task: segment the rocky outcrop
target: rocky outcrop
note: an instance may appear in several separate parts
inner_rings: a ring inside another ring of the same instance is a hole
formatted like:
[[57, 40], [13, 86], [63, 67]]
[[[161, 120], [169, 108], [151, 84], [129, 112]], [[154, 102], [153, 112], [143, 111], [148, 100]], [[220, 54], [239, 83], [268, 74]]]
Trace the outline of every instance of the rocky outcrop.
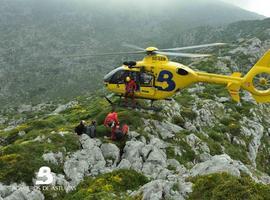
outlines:
[[202, 152], [206, 154], [209, 154], [210, 152], [210, 150], [206, 143], [202, 141], [194, 134], [189, 134], [191, 135], [186, 136], [186, 141], [187, 143], [192, 149], [195, 153], [197, 155], [198, 155]]
[[50, 163], [58, 165], [58, 164], [63, 162], [63, 153], [61, 152], [56, 153], [50, 152], [49, 153], [43, 154], [42, 157], [44, 160]]
[[25, 184], [21, 184], [19, 185], [15, 183], [7, 186], [0, 183], [0, 199], [9, 200], [44, 200], [45, 198], [41, 191], [32, 187], [26, 186]]
[[60, 105], [51, 113], [54, 114], [59, 114], [59, 113], [64, 111], [68, 109], [73, 107], [79, 103], [76, 101], [72, 101], [64, 105]]
[[216, 118], [222, 118], [220, 117], [224, 115], [224, 105], [221, 103], [211, 100], [204, 100], [201, 108], [196, 108], [196, 106], [193, 110], [197, 115], [195, 122], [194, 120], [194, 125], [197, 127], [208, 126], [212, 127], [216, 121]]
[[106, 161], [108, 166], [111, 167], [116, 167], [117, 164], [120, 160], [120, 151], [118, 147], [114, 144], [110, 143], [105, 143], [103, 144], [102, 144], [100, 148], [104, 157], [104, 158]]
[[236, 176], [240, 177], [241, 173], [242, 172], [251, 176], [252, 176], [252, 174], [248, 168], [242, 163], [239, 161], [232, 160], [229, 155], [224, 154], [222, 155], [217, 155], [212, 157], [211, 159], [201, 163], [196, 164], [190, 171], [190, 175], [192, 176], [203, 175], [214, 173], [222, 172], [226, 172], [235, 176]]
[[160, 135], [162, 139], [166, 139], [174, 137], [175, 134], [180, 131], [184, 129], [181, 127], [171, 123], [172, 122], [166, 121], [148, 120], [144, 120], [145, 124], [145, 126], [148, 128], [146, 129], [158, 136], [159, 135]]
[[187, 194], [192, 191], [192, 183], [176, 182], [164, 180], [159, 180], [159, 179], [150, 182], [141, 187], [139, 190], [132, 194], [130, 195], [136, 196], [134, 195], [142, 194], [142, 199], [145, 200], [154, 200], [171, 199], [184, 200]]
[[249, 151], [248, 152], [249, 159], [251, 160], [253, 166], [256, 167], [256, 159], [259, 147], [260, 147], [261, 143], [261, 139], [263, 136], [264, 131], [264, 127], [258, 122], [257, 123], [255, 118], [255, 120], [250, 120], [246, 118], [243, 118], [243, 121], [241, 122], [242, 126], [242, 134], [246, 135], [244, 136], [252, 137], [252, 139], [248, 147]]
[[70, 180], [71, 178], [71, 182], [70, 182], [72, 186], [76, 186], [83, 180], [84, 176], [89, 175], [96, 175], [100, 173], [105, 170], [106, 161], [105, 160], [102, 153], [101, 149], [99, 148], [100, 144], [101, 144], [99, 140], [95, 139], [92, 139], [88, 136], [84, 134], [80, 137], [81, 146], [82, 144], [83, 149], [78, 151], [73, 154], [65, 161], [64, 166], [64, 171], [66, 175]]

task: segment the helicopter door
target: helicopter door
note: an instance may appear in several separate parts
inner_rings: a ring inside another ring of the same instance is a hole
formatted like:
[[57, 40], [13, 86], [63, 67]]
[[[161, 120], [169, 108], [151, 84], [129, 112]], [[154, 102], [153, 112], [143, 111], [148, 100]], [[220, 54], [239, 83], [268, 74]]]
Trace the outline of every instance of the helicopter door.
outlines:
[[139, 89], [140, 96], [144, 97], [149, 98], [153, 97], [155, 94], [156, 88], [154, 86], [154, 76], [152, 74], [144, 72], [140, 72], [139, 86], [138, 90]]

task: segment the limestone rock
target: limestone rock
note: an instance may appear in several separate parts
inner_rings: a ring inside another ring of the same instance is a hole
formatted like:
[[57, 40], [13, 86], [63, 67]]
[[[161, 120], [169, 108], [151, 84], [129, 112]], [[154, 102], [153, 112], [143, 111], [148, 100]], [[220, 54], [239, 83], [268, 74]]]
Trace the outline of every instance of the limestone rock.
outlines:
[[150, 139], [150, 143], [149, 144], [156, 147], [160, 149], [165, 149], [167, 146], [164, 141], [158, 138], [154, 137]]
[[31, 112], [32, 110], [32, 106], [30, 105], [24, 105], [24, 104], [20, 106], [17, 111], [20, 113], [27, 112]]
[[0, 197], [6, 200], [43, 200], [45, 199], [43, 193], [42, 195], [41, 191], [34, 188], [30, 188], [24, 184], [17, 185], [15, 182], [14, 184], [7, 186], [0, 183]]
[[133, 193], [132, 194], [132, 195], [136, 195], [142, 193], [142, 199], [145, 200], [155, 200], [172, 199], [183, 200], [185, 199], [185, 195], [186, 193], [191, 191], [191, 184], [187, 184], [185, 185], [183, 184], [181, 189], [181, 191], [179, 187], [173, 189], [174, 186], [178, 186], [179, 183], [171, 181], [161, 180], [157, 179], [159, 180], [154, 180], [148, 183], [143, 186], [137, 191]]
[[139, 172], [142, 168], [143, 161], [141, 155], [141, 150], [145, 145], [145, 144], [139, 141], [128, 141], [125, 146], [124, 148], [124, 152], [122, 156], [122, 158], [126, 159], [127, 160], [131, 163], [131, 167]]
[[73, 186], [77, 186], [84, 176], [89, 174], [94, 175], [96, 175], [100, 173], [100, 171], [104, 170], [104, 169], [106, 162], [103, 156], [102, 152], [98, 146], [99, 142], [95, 140], [84, 134], [80, 137], [80, 141], [82, 145], [83, 149], [78, 151], [71, 155], [71, 156], [64, 164], [64, 171], [67, 176], [71, 179], [71, 185]]
[[200, 137], [199, 139], [195, 134], [191, 134], [187, 136], [186, 137], [186, 141], [192, 149], [196, 154], [197, 155], [201, 153], [199, 152], [210, 153], [210, 150], [206, 143], [201, 141]]
[[118, 147], [114, 144], [110, 143], [104, 143], [106, 144], [102, 144], [100, 148], [105, 159], [106, 160], [110, 160], [112, 161], [114, 166], [116, 166], [116, 163], [118, 163], [120, 158], [120, 151]]
[[55, 153], [51, 152], [48, 153], [44, 154], [43, 153], [42, 157], [44, 160], [50, 163], [52, 163], [58, 165], [58, 164], [63, 162], [63, 156], [62, 152]]
[[191, 170], [190, 172], [191, 176], [203, 175], [220, 172], [226, 172], [235, 176], [236, 176], [240, 177], [240, 173], [243, 172], [247, 174], [252, 175], [248, 168], [241, 162], [239, 161], [232, 160], [228, 155], [224, 154], [220, 155], [217, 155], [212, 157], [211, 159], [201, 163], [196, 164]]
[[173, 159], [168, 159], [167, 161], [167, 165], [172, 167], [176, 169], [174, 170], [179, 173], [177, 174], [181, 174], [181, 175], [187, 172], [187, 168], [186, 170], [185, 166], [181, 165], [177, 160]]
[[131, 167], [131, 162], [130, 164], [129, 160], [125, 159], [122, 159], [120, 163], [118, 164], [117, 168], [120, 169], [130, 169]]
[[52, 114], [59, 114], [59, 113], [64, 111], [68, 109], [73, 107], [79, 103], [76, 101], [72, 101], [64, 105], [60, 105], [54, 110]]
[[256, 159], [259, 147], [260, 147], [261, 143], [261, 138], [263, 137], [264, 127], [259, 123], [254, 120], [246, 119], [248, 118], [243, 118], [243, 121], [241, 121], [242, 127], [241, 133], [247, 136], [252, 136], [252, 140], [249, 145], [249, 151], [248, 155], [254, 167], [256, 167]]
[[149, 120], [153, 125], [153, 130], [156, 130], [157, 134], [158, 132], [162, 138], [163, 139], [165, 139], [174, 137], [175, 133], [179, 132], [180, 131], [184, 129], [182, 128], [181, 127], [171, 123], [167, 121], [162, 122], [155, 120]]

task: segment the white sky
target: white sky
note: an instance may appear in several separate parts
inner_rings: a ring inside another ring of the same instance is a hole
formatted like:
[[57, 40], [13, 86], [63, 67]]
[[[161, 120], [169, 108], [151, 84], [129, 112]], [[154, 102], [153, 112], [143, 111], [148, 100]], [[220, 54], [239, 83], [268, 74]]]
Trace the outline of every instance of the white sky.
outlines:
[[222, 0], [225, 2], [231, 3], [243, 8], [247, 10], [249, 10], [258, 13], [267, 17], [270, 17], [270, 0]]

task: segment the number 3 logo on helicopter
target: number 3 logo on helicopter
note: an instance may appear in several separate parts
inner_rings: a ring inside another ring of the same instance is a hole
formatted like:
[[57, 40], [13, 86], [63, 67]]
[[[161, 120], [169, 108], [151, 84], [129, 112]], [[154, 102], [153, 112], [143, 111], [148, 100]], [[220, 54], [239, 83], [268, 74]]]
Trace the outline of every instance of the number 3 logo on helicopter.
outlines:
[[159, 86], [156, 86], [157, 89], [163, 91], [173, 91], [175, 89], [176, 85], [174, 81], [172, 80], [173, 76], [173, 75], [170, 71], [166, 70], [164, 70], [160, 72], [158, 78], [157, 77], [157, 82], [161, 82], [161, 83], [165, 82], [169, 85], [167, 86], [169, 87], [163, 88]]

